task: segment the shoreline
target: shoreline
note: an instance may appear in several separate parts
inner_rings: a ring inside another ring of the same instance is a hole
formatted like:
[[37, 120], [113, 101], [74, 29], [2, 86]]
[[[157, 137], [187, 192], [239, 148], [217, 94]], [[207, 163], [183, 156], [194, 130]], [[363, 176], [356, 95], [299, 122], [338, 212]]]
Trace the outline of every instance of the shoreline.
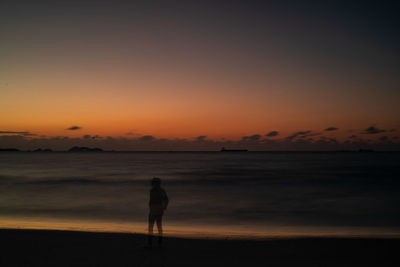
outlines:
[[[313, 238], [371, 238], [375, 239], [400, 238], [400, 229], [396, 228], [369, 227], [307, 226], [292, 226], [288, 225], [284, 226], [271, 225], [264, 229], [257, 229], [256, 227], [250, 230], [226, 226], [214, 225], [204, 225], [190, 226], [167, 223], [164, 228], [164, 236], [174, 238], [201, 239], [265, 240], [276, 239]], [[62, 220], [43, 218], [9, 218], [0, 216], [0, 229], [14, 230], [12, 229], [23, 230], [68, 231], [119, 234], [147, 234], [147, 223], [141, 222], [130, 222], [126, 223], [122, 222], [82, 220]]]
[[255, 266], [261, 264], [265, 266], [398, 266], [400, 261], [397, 255], [400, 239], [396, 238], [328, 238], [316, 237], [278, 238], [265, 240], [239, 239], [197, 239], [170, 237], [165, 237], [163, 248], [155, 247], [151, 249], [145, 248], [147, 236], [143, 234], [114, 233], [55, 230], [0, 229], [3, 244], [0, 260], [1, 266], [126, 266]]

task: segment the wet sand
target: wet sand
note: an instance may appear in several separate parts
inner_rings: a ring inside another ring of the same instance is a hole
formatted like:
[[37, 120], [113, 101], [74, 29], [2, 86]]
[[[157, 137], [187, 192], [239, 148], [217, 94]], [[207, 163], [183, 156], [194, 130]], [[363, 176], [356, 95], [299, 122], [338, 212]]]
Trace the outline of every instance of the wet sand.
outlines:
[[146, 235], [137, 234], [106, 233], [90, 232], [44, 230], [20, 230], [0, 229], [1, 241], [1, 249], [0, 266], [400, 266], [400, 255], [397, 251], [400, 247], [400, 239], [344, 238], [307, 238], [252, 240], [238, 240], [230, 239], [222, 240], [175, 238], [169, 237], [165, 238], [163, 247], [146, 248]]

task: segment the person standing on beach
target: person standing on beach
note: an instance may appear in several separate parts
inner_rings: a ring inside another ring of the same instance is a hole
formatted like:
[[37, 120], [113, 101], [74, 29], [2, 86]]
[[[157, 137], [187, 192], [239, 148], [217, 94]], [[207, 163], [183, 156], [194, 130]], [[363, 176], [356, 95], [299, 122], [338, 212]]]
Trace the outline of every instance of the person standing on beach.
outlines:
[[151, 180], [150, 199], [149, 203], [150, 211], [148, 221], [148, 244], [151, 248], [152, 244], [153, 232], [154, 223], [157, 222], [158, 234], [158, 244], [161, 248], [162, 244], [163, 233], [162, 230], [162, 216], [168, 205], [169, 201], [168, 197], [165, 191], [161, 186], [161, 179], [156, 177]]

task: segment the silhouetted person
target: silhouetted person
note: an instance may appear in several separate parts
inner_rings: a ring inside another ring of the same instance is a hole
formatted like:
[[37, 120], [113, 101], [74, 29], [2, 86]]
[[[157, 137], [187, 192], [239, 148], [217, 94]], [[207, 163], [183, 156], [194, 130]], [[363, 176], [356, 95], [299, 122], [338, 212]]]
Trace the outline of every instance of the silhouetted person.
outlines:
[[149, 208], [150, 206], [148, 233], [149, 231], [148, 240], [148, 246], [152, 246], [153, 229], [155, 221], [157, 223], [158, 233], [158, 245], [161, 246], [162, 244], [162, 218], [164, 211], [167, 207], [169, 201], [167, 195], [165, 191], [161, 186], [161, 179], [156, 177], [151, 180], [152, 187], [150, 191], [150, 195]]

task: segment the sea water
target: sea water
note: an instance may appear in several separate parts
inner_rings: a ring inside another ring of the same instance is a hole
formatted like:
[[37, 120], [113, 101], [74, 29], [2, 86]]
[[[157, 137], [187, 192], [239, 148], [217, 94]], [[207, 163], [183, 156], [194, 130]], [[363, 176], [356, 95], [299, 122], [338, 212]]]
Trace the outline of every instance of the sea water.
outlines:
[[164, 219], [164, 229], [173, 233], [221, 234], [231, 235], [235, 233], [259, 236], [311, 235], [400, 236], [400, 153], [392, 152], [245, 152], [241, 153], [217, 152], [115, 152], [81, 153], [55, 152], [45, 153], [23, 152], [1, 152], [0, 157], [0, 227], [44, 228], [136, 232], [145, 232], [147, 223], [150, 181], [152, 177], [160, 177], [170, 200]]

